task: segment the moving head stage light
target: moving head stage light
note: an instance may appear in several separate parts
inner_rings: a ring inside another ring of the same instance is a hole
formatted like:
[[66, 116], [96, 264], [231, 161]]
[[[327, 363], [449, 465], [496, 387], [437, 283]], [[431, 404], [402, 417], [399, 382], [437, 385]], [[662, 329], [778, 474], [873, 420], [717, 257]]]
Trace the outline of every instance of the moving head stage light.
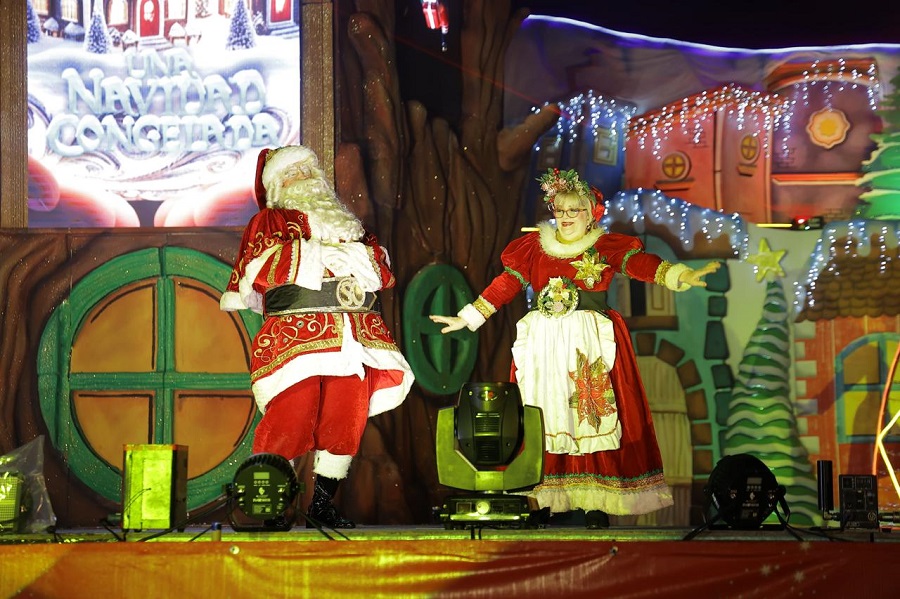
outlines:
[[543, 422], [541, 409], [523, 405], [517, 384], [502, 383], [467, 383], [460, 389], [457, 406], [441, 409], [438, 414], [436, 437], [437, 467], [440, 484], [474, 492], [470, 494], [448, 497], [440, 517], [448, 529], [472, 526], [521, 527], [530, 513], [526, 498], [520, 495], [508, 495], [507, 491], [526, 490], [541, 482], [543, 474]]

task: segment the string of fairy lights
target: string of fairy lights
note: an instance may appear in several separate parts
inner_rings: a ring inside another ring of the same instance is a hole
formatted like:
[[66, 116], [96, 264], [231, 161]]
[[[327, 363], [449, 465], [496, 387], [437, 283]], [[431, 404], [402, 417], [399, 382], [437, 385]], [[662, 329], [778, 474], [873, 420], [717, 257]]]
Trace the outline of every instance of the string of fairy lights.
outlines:
[[[806, 68], [794, 66], [793, 74], [777, 92], [767, 93], [729, 84], [684, 98], [638, 117], [634, 104], [590, 91], [576, 95], [567, 101], [557, 103], [561, 118], [557, 121], [555, 135], [544, 136], [534, 150], [540, 151], [540, 144], [574, 143], [580, 136], [594, 135], [600, 127], [605, 135], [635, 141], [637, 149], [650, 150], [657, 159], [661, 159], [666, 140], [678, 133], [695, 144], [701, 143], [714, 115], [724, 113], [738, 130], [747, 130], [759, 138], [761, 151], [769, 158], [773, 150], [769, 136], [777, 137], [776, 152], [787, 157], [791, 151], [788, 144], [798, 107], [808, 108], [812, 103], [831, 109], [839, 93], [864, 87], [870, 110], [877, 110], [882, 91], [875, 62], [839, 58], [832, 60], [815, 60]], [[638, 234], [644, 232], [645, 224], [658, 224], [677, 234], [684, 248], [690, 249], [699, 236], [710, 242], [724, 235], [728, 236], [739, 260], [749, 256], [749, 237], [746, 221], [738, 214], [727, 214], [668, 196], [658, 189], [622, 190], [607, 200], [606, 224], [630, 221]], [[879, 275], [888, 276], [891, 270], [892, 254], [900, 239], [900, 222], [860, 220], [830, 224], [824, 229], [810, 258], [805, 275], [795, 282], [794, 309], [800, 311], [807, 302], [814, 307], [817, 279], [825, 272], [838, 277], [836, 254], [850, 258], [868, 256], [874, 251], [879, 258]]]
[[660, 225], [673, 232], [677, 231], [683, 248], [691, 251], [695, 241], [700, 234], [707, 243], [726, 235], [730, 241], [730, 245], [735, 251], [735, 258], [743, 258], [748, 254], [749, 236], [745, 220], [737, 213], [727, 214], [708, 208], [695, 205], [680, 199], [668, 196], [658, 190], [640, 188], [635, 190], [620, 191], [606, 201], [606, 213], [601, 221], [602, 225], [608, 227], [614, 222], [630, 222], [638, 234], [644, 233], [648, 222]]
[[869, 105], [873, 111], [877, 109], [881, 91], [876, 64], [870, 61], [866, 64], [864, 72], [856, 62], [850, 63], [844, 58], [824, 62], [819, 60], [812, 62], [810, 68], [802, 71], [802, 81], [796, 84], [794, 92], [799, 95], [799, 102], [808, 103], [810, 90], [818, 86], [823, 89], [823, 101], [826, 107], [831, 107], [835, 92], [841, 93], [846, 89], [857, 89], [861, 84], [866, 89]]
[[[783, 119], [791, 110], [793, 102], [778, 95], [744, 89], [736, 85], [728, 84], [714, 90], [707, 90], [667, 105], [653, 113], [631, 119], [628, 130], [628, 136], [636, 140], [638, 148], [643, 149], [649, 146], [654, 157], [661, 159], [662, 142], [678, 132], [698, 144], [710, 120], [716, 113], [725, 112], [733, 121], [738, 131], [752, 130], [757, 137], [773, 128], [777, 128]], [[768, 156], [770, 152], [770, 143], [764, 134], [760, 148]]]
[[[791, 152], [788, 143], [793, 127], [792, 121], [797, 107], [809, 107], [813, 89], [821, 90], [820, 100], [826, 108], [832, 108], [836, 92], [864, 87], [870, 109], [877, 110], [881, 92], [876, 64], [871, 61], [849, 61], [844, 58], [826, 61], [816, 60], [800, 70], [797, 79], [776, 93], [745, 89], [735, 84], [729, 84], [672, 102], [655, 111], [636, 117], [634, 104], [590, 91], [576, 95], [567, 101], [556, 103], [561, 117], [557, 122], [555, 138], [545, 136], [543, 143], [572, 143], [581, 135], [587, 120], [591, 134], [601, 125], [615, 139], [622, 135], [636, 140], [638, 149], [644, 150], [649, 146], [653, 155], [660, 160], [663, 142], [678, 131], [696, 144], [700, 142], [710, 120], [716, 114], [722, 112], [732, 118], [738, 131], [751, 130], [758, 138], [762, 133], [761, 148], [767, 157], [771, 155], [771, 144], [766, 131], [776, 131], [779, 138], [779, 151], [786, 156]], [[535, 150], [540, 150], [540, 141]]]
[[[856, 220], [828, 224], [823, 230], [812, 253], [805, 276], [795, 283], [794, 308], [796, 313], [807, 307], [816, 308], [816, 299], [817, 282], [824, 271], [833, 277], [839, 277], [841, 273], [837, 258], [864, 258], [876, 254], [879, 266], [877, 276], [891, 277], [892, 255], [900, 244], [900, 221], [874, 220]], [[873, 246], [873, 240], [877, 240], [877, 246]]]
[[[598, 94], [591, 90], [577, 95], [564, 102], [558, 102], [557, 106], [560, 116], [556, 123], [556, 138], [545, 137], [544, 139], [552, 139], [553, 143], [558, 144], [562, 142], [573, 143], [578, 138], [586, 119], [589, 123], [589, 131], [594, 134], [600, 126], [608, 130], [608, 135], [612, 140], [617, 141], [636, 112], [636, 108], [633, 104]], [[541, 148], [540, 140], [535, 147], [535, 151], [539, 152]], [[538, 112], [541, 108], [533, 107], [532, 112]]]

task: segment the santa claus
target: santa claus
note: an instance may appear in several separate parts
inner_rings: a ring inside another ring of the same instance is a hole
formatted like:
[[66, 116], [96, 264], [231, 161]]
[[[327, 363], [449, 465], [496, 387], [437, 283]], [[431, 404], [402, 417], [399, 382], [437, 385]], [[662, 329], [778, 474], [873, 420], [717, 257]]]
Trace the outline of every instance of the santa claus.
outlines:
[[275, 453], [292, 460], [314, 450], [313, 471], [316, 475], [313, 499], [307, 511], [308, 523], [351, 529], [356, 524], [338, 513], [332, 501], [340, 480], [347, 476], [353, 456], [357, 453], [368, 417], [395, 408], [404, 400], [414, 380], [411, 369], [397, 347], [378, 310], [377, 291], [394, 285], [388, 254], [337, 197], [312, 150], [300, 145], [261, 151], [258, 162], [256, 192], [260, 210], [247, 225], [229, 283], [219, 305], [224, 310], [250, 309], [265, 315], [263, 326], [253, 340], [251, 362], [252, 391], [263, 417], [254, 433], [253, 453]]

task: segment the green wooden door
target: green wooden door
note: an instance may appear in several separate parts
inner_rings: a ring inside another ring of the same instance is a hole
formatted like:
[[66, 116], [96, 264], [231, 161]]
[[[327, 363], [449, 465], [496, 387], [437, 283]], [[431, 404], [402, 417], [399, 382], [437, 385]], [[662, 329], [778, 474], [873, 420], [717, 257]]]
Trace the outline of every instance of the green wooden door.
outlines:
[[473, 294], [461, 272], [452, 266], [445, 264], [432, 264], [421, 269], [411, 281], [406, 291], [403, 308], [403, 328], [405, 353], [420, 386], [427, 391], [439, 395], [456, 394], [472, 374], [478, 350], [477, 334], [466, 329], [447, 334], [439, 332], [443, 326], [430, 320], [429, 315], [455, 315], [465, 305], [473, 301]]

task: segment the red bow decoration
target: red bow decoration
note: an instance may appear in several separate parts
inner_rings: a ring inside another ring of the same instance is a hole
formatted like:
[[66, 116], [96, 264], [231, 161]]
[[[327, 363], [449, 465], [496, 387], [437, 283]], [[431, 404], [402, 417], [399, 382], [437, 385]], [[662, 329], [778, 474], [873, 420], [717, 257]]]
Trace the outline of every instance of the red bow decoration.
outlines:
[[605, 214], [605, 207], [603, 193], [595, 187], [591, 186], [590, 189], [595, 198], [595, 203], [592, 212], [593, 219], [595, 222], [599, 222]]

